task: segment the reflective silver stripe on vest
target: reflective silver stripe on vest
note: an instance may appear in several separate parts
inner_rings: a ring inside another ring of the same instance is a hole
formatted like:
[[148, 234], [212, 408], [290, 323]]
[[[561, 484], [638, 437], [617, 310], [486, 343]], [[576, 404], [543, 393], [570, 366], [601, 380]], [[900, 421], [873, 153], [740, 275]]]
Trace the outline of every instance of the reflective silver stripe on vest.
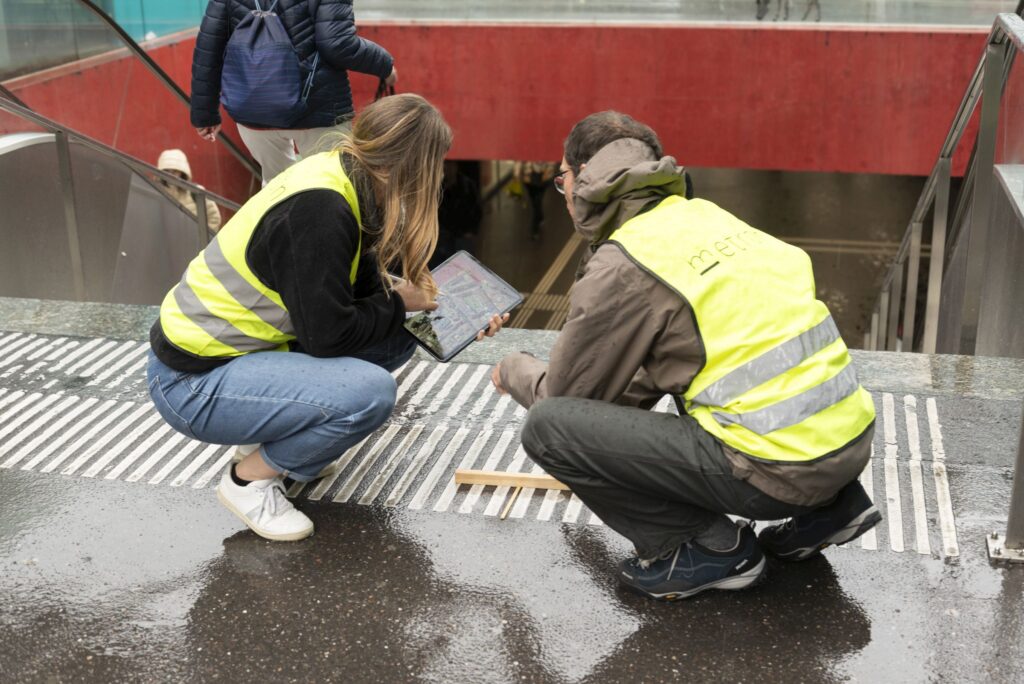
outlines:
[[714, 420], [723, 426], [738, 424], [759, 435], [764, 435], [796, 424], [836, 404], [857, 391], [859, 385], [854, 367], [851, 362], [840, 373], [821, 384], [796, 396], [786, 399], [760, 410], [742, 414], [713, 413]]
[[805, 360], [834, 342], [841, 337], [832, 316], [829, 316], [820, 323], [801, 334], [773, 348], [747, 363], [734, 370], [710, 385], [691, 400], [692, 404], [705, 406], [724, 407], [737, 398], [749, 391], [795, 367]]
[[186, 281], [184, 275], [182, 279], [174, 289], [174, 299], [182, 313], [191, 321], [214, 339], [235, 349], [244, 352], [269, 349], [275, 346], [264, 340], [260, 340], [249, 336], [228, 321], [212, 314], [201, 301]]
[[211, 273], [221, 284], [233, 298], [267, 324], [286, 334], [292, 334], [293, 330], [288, 311], [253, 287], [227, 260], [216, 238], [214, 238], [205, 249], [204, 256], [206, 264]]

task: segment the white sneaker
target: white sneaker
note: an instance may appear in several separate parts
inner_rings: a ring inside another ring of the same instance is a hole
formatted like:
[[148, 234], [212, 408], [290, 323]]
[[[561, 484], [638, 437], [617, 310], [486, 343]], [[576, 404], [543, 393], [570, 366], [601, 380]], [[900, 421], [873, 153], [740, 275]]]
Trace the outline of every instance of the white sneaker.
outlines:
[[[238, 445], [232, 457], [232, 462], [239, 462], [257, 450], [262, 445], [258, 444], [252, 444], [248, 445]], [[321, 479], [335, 475], [340, 469], [338, 460], [327, 465], [318, 473], [314, 479]]]
[[250, 482], [247, 486], [239, 486], [232, 480], [230, 466], [223, 475], [217, 489], [218, 498], [226, 507], [240, 518], [257, 534], [267, 539], [279, 541], [291, 541], [303, 539], [311, 535], [314, 530], [313, 522], [304, 514], [295, 508], [285, 495], [281, 477]]

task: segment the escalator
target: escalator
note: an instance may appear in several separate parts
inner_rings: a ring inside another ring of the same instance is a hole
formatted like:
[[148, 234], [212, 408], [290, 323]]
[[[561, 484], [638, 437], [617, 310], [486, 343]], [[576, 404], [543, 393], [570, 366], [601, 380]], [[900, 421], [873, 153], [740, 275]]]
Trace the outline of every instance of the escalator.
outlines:
[[[162, 67], [92, 1], [79, 0], [74, 13], [39, 15], [58, 24], [52, 32], [68, 28], [60, 23], [89, 21], [90, 43], [110, 48], [76, 61], [0, 81], [0, 238], [6, 246], [0, 253], [0, 296], [156, 305], [209, 238], [204, 222], [173, 199], [160, 183], [161, 173], [151, 166], [162, 149], [180, 148], [187, 153], [196, 178], [205, 189], [163, 175], [163, 180], [215, 200], [226, 220], [259, 186], [258, 168], [228, 133], [214, 145], [200, 139], [188, 122], [188, 97]], [[0, 51], [0, 77], [19, 68]]]

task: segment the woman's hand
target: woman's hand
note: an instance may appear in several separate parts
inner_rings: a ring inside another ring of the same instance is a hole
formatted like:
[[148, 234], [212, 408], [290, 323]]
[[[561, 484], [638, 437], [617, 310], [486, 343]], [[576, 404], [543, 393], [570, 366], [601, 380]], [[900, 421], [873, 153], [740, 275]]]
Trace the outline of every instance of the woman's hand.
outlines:
[[503, 326], [509, 320], [510, 314], [507, 313], [502, 316], [496, 315], [491, 317], [488, 328], [479, 332], [476, 337], [476, 341], [480, 341], [484, 339], [484, 337], [493, 337]]
[[404, 280], [393, 287], [393, 291], [400, 295], [404, 303], [406, 311], [414, 312], [419, 311], [431, 311], [438, 308], [438, 304], [428, 292]]

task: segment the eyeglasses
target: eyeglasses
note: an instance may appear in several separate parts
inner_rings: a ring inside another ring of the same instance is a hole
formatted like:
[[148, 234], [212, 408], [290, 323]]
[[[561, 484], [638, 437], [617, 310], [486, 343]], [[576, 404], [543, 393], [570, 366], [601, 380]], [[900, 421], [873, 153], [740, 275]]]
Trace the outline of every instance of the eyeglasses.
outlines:
[[553, 178], [553, 182], [557, 192], [564, 195], [565, 193], [564, 187], [565, 177], [572, 169], [566, 169], [564, 170], [560, 170], [560, 173]]

